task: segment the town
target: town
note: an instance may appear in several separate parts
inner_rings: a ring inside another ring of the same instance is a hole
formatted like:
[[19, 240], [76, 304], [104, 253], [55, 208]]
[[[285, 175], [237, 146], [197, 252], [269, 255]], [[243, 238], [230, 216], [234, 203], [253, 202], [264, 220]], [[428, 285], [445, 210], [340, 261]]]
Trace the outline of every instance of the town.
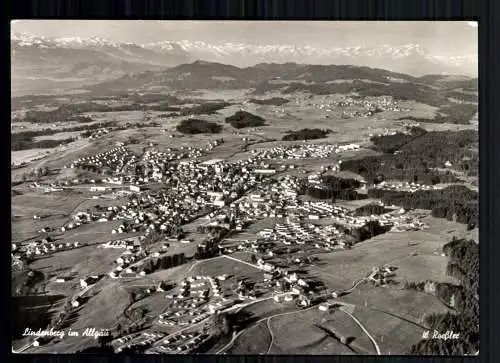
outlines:
[[[55, 183], [50, 186], [67, 190], [84, 187], [97, 200], [107, 197], [111, 201], [125, 198], [126, 203], [74, 212], [71, 220], [59, 229], [59, 234], [96, 223], [122, 221], [110, 234], [107, 241], [93, 247], [121, 251], [108, 274], [80, 276], [81, 290], [72, 300], [68, 311], [81, 309], [96, 287], [107, 279], [128, 281], [135, 278], [143, 278], [162, 269], [187, 264], [190, 260], [199, 261], [221, 258], [247, 266], [258, 273], [251, 281], [225, 274], [218, 276], [197, 275], [185, 278], [167, 291], [163, 288], [169, 281], [161, 282], [145, 290], [145, 294], [165, 294], [162, 308], [149, 330], [116, 337], [112, 344], [116, 352], [133, 349], [149, 353], [188, 353], [209, 346], [214, 337], [210, 327], [213, 316], [265, 300], [301, 308], [333, 306], [342, 291], [329, 291], [321, 280], [309, 277], [303, 267], [316, 264], [318, 254], [353, 248], [364, 239], [391, 230], [416, 230], [428, 228], [418, 216], [396, 206], [387, 206], [388, 212], [378, 215], [358, 216], [355, 211], [327, 201], [313, 201], [303, 198], [305, 185], [318, 185], [320, 176], [327, 171], [337, 171], [341, 158], [333, 166], [326, 164], [317, 172], [298, 177], [292, 164], [280, 164], [279, 159], [303, 160], [309, 158], [327, 158], [330, 154], [361, 148], [356, 144], [336, 145], [308, 144], [255, 151], [249, 158], [231, 162], [220, 159], [195, 160], [224, 142], [218, 141], [204, 148], [172, 149], [162, 152], [153, 147], [147, 148], [142, 155], [131, 152], [123, 143], [105, 152], [76, 159], [68, 167], [73, 169], [90, 170], [97, 175], [108, 175], [103, 178], [86, 179]], [[79, 240], [60, 244], [48, 237], [25, 245], [12, 244], [13, 265], [25, 259], [33, 260], [59, 251], [85, 247]], [[387, 284], [388, 273], [367, 274], [358, 282], [376, 282], [377, 286]], [[407, 190], [425, 189], [431, 186], [383, 183], [374, 187]], [[53, 280], [61, 286], [76, 278], [60, 275]], [[249, 234], [245, 231], [252, 226], [264, 222], [269, 226]], [[372, 233], [361, 239], [355, 231], [363, 230], [368, 226]], [[44, 227], [41, 232], [54, 231], [49, 227]], [[57, 193], [60, 189], [48, 191], [44, 193]], [[181, 334], [177, 330], [190, 332]], [[244, 233], [247, 237], [237, 238]]]
[[[12, 352], [32, 354], [76, 353], [129, 355], [133, 354], [336, 355], [477, 354], [479, 345], [479, 160], [477, 60], [465, 41], [453, 41], [472, 28], [463, 22], [451, 22], [435, 33], [413, 22], [402, 27], [386, 24], [320, 22], [312, 27], [280, 23], [288, 32], [276, 31], [270, 22], [245, 24], [246, 34], [232, 22], [214, 22], [198, 27], [198, 22], [133, 22], [98, 21], [99, 26], [53, 25], [32, 30], [26, 20], [11, 23], [11, 231]], [[425, 335], [430, 331], [460, 331], [459, 338], [444, 342]], [[448, 40], [444, 27], [452, 29]]]

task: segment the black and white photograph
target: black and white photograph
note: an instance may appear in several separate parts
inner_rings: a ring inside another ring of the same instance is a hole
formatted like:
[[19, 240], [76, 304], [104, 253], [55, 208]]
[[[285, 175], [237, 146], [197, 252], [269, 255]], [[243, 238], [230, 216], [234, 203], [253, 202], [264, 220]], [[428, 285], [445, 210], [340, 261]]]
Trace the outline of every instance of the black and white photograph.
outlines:
[[479, 355], [479, 248], [478, 23], [469, 21], [218, 21], [128, 20], [13, 20], [10, 25], [11, 83], [11, 345], [13, 354], [63, 354], [86, 353], [179, 355], [186, 354], [247, 355]]

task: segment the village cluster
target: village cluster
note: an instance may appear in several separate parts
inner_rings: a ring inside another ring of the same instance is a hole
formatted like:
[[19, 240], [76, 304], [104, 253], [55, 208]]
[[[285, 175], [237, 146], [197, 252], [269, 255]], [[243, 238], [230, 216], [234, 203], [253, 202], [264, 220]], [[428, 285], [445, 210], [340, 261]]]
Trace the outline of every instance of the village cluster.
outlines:
[[[159, 151], [154, 145], [138, 156], [122, 144], [108, 151], [76, 160], [68, 167], [84, 169], [106, 175], [102, 178], [73, 180], [71, 186], [80, 185], [92, 193], [102, 195], [112, 189], [122, 191], [128, 199], [111, 206], [98, 206], [73, 213], [69, 222], [56, 230], [61, 233], [87, 223], [121, 221], [109, 232], [112, 237], [97, 246], [104, 250], [122, 250], [109, 273], [98, 277], [81, 278], [81, 290], [72, 301], [75, 308], [84, 303], [83, 297], [100, 278], [132, 279], [147, 275], [153, 271], [145, 267], [149, 261], [170, 257], [180, 245], [182, 251], [208, 251], [213, 244], [218, 257], [249, 265], [260, 272], [258, 281], [248, 282], [236, 276], [221, 275], [213, 276], [197, 275], [185, 278], [181, 283], [165, 292], [160, 285], [153, 292], [165, 294], [164, 312], [154, 317], [153, 329], [116, 338], [111, 344], [116, 352], [136, 347], [147, 353], [185, 353], [194, 351], [212, 337], [205, 326], [214, 314], [262, 299], [269, 299], [279, 304], [293, 303], [300, 307], [308, 307], [342, 295], [342, 291], [328, 291], [319, 280], [307, 276], [300, 268], [312, 263], [314, 254], [353, 246], [350, 231], [376, 221], [382, 226], [399, 231], [426, 228], [419, 218], [395, 206], [388, 207], [389, 212], [379, 215], [359, 216], [352, 210], [324, 201], [313, 201], [303, 198], [305, 187], [321, 184], [320, 177], [324, 172], [339, 170], [341, 161], [322, 166], [321, 171], [307, 176], [289, 172], [294, 164], [284, 165], [274, 160], [287, 159], [324, 158], [334, 153], [360, 149], [358, 144], [337, 145], [303, 144], [254, 150], [248, 158], [231, 162], [219, 159], [197, 160], [223, 141], [219, 140], [201, 148], [184, 148]], [[22, 246], [12, 245], [12, 256], [18, 259], [23, 253], [38, 256], [67, 248], [81, 247], [78, 243], [59, 243], [46, 239]], [[381, 268], [362, 278], [378, 284], [385, 284], [394, 272]], [[427, 186], [380, 183], [377, 187], [414, 190], [431, 188]], [[197, 232], [206, 238], [185, 237], [184, 225], [196, 222]], [[246, 233], [246, 227], [259, 222], [270, 223], [250, 233], [253, 237], [239, 238], [238, 233]], [[231, 231], [231, 238], [216, 238], [216, 231]], [[245, 253], [253, 258], [244, 260], [235, 253]], [[45, 234], [57, 229], [48, 227], [42, 230]], [[53, 183], [49, 187], [56, 188], [61, 184]], [[187, 258], [210, 258], [193, 255]], [[171, 265], [184, 264], [184, 259]], [[329, 310], [330, 303], [321, 306]], [[146, 239], [155, 242], [146, 244]]]
[[406, 182], [388, 182], [384, 181], [380, 183], [373, 186], [374, 189], [389, 190], [395, 191], [410, 192], [415, 192], [429, 190], [438, 190], [446, 188], [444, 185], [428, 185], [411, 182], [412, 183]]
[[284, 159], [293, 160], [309, 158], [326, 158], [332, 154], [352, 150], [356, 150], [360, 149], [360, 145], [354, 143], [342, 145], [320, 144], [313, 144], [305, 143], [301, 145], [296, 145], [278, 146], [271, 148], [259, 149], [255, 149], [251, 151], [254, 156], [264, 159]]
[[343, 117], [347, 118], [358, 117], [368, 117], [378, 112], [387, 111], [399, 112], [404, 111], [399, 102], [390, 96], [356, 98], [351, 96], [342, 96], [340, 99], [331, 101], [314, 104], [318, 109], [328, 112], [336, 112], [340, 111]]
[[195, 350], [199, 346], [212, 337], [203, 329], [193, 329], [189, 332], [185, 332], [169, 335], [160, 331], [144, 332], [127, 336], [114, 341], [112, 346], [117, 354], [127, 348], [141, 347], [146, 348], [144, 352], [147, 354], [185, 354]]

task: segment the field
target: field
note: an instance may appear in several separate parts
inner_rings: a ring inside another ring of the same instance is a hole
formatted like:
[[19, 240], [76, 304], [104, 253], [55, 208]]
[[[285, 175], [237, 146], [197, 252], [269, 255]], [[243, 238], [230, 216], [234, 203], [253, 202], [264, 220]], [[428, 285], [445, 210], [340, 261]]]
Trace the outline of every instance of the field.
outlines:
[[321, 329], [316, 326], [322, 324], [325, 317], [325, 313], [318, 310], [317, 306], [309, 310], [298, 311], [287, 315], [278, 316], [272, 319], [269, 325], [271, 328], [275, 337], [274, 343], [270, 352], [272, 354], [348, 354], [366, 354], [366, 348], [359, 348], [355, 346], [350, 348], [337, 340]]
[[34, 138], [35, 141], [48, 140], [50, 139], [55, 140], [61, 140], [69, 138], [75, 138], [79, 136], [81, 132], [80, 131], [76, 131], [74, 132], [65, 132], [57, 133], [52, 135], [48, 135], [38, 136]]
[[373, 337], [379, 346], [382, 354], [407, 354], [409, 346], [416, 343], [421, 339], [424, 329], [400, 319], [387, 314], [377, 313], [372, 310], [357, 306], [353, 314], [365, 327]]
[[130, 295], [126, 290], [115, 283], [109, 283], [105, 288], [103, 287], [98, 295], [91, 298], [82, 306], [78, 313], [79, 317], [71, 326], [71, 330], [81, 332], [79, 337], [73, 337], [67, 336], [57, 343], [57, 349], [50, 344], [40, 349], [40, 353], [51, 352], [55, 350], [60, 351], [69, 351], [73, 352], [92, 347], [98, 346], [98, 342], [96, 338], [92, 337], [82, 336], [81, 335], [87, 328], [94, 328], [98, 331], [102, 329], [112, 330], [116, 325], [119, 319], [130, 302]]
[[23, 163], [28, 163], [45, 156], [57, 150], [57, 148], [51, 148], [49, 149], [34, 149], [14, 151], [11, 151], [11, 163], [17, 165]]
[[402, 283], [406, 281], [418, 281], [431, 280], [443, 282], [455, 282], [452, 278], [446, 276], [447, 257], [441, 255], [443, 245], [449, 242], [453, 236], [445, 232], [452, 230], [458, 230], [465, 229], [463, 225], [428, 217], [423, 221], [429, 224], [429, 229], [420, 231], [394, 232], [389, 232], [358, 244], [352, 250], [340, 250], [332, 253], [319, 255], [321, 265], [313, 267], [312, 271], [326, 278], [327, 283], [333, 284], [332, 288], [341, 283], [346, 287], [351, 285], [353, 281], [364, 277], [371, 272], [372, 267], [380, 267], [384, 265], [391, 265], [397, 267], [396, 274], [396, 280]]
[[224, 257], [199, 261], [193, 268], [190, 275], [198, 275], [217, 276], [225, 274], [236, 277], [239, 279], [248, 279], [248, 281], [260, 281], [262, 278], [262, 271], [241, 262], [238, 262]]
[[232, 347], [225, 352], [228, 354], [259, 354], [267, 351], [271, 340], [270, 334], [265, 321], [260, 321], [262, 322], [256, 324], [249, 328], [236, 339]]
[[[106, 274], [111, 271], [114, 265], [114, 261], [123, 253], [123, 250], [117, 249], [109, 249], [99, 248], [95, 246], [89, 246], [77, 248], [70, 250], [58, 252], [35, 260], [32, 264], [32, 268], [40, 271], [47, 275], [55, 275], [60, 276], [75, 273], [78, 277], [83, 278], [95, 274]], [[57, 284], [52, 287], [56, 289]], [[77, 279], [74, 283], [78, 283]]]
[[[60, 228], [69, 220], [69, 216], [85, 199], [77, 195], [72, 195], [73, 193], [38, 194], [38, 193], [29, 192], [24, 194], [12, 197], [11, 214], [13, 218], [12, 223], [12, 238], [13, 242], [21, 241], [36, 236], [38, 231], [44, 227]], [[47, 217], [37, 220], [33, 219], [34, 214], [43, 217]]]

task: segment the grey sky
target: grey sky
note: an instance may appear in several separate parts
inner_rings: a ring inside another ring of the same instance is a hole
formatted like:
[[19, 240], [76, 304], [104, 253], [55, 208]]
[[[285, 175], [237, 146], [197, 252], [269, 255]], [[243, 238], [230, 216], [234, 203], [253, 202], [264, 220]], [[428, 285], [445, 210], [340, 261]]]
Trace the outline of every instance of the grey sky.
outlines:
[[413, 21], [381, 22], [346, 21], [318, 22], [306, 21], [150, 21], [122, 20], [118, 21], [100, 20], [16, 20], [12, 25], [12, 31], [51, 37], [77, 36], [82, 37], [97, 36], [122, 41], [145, 43], [167, 40], [198, 40], [212, 43], [239, 42], [254, 44], [290, 44], [300, 46], [306, 45], [329, 48], [361, 45], [372, 46], [383, 45], [419, 44], [429, 52], [440, 55], [468, 55], [477, 53], [477, 27], [472, 26], [463, 21], [451, 22], [438, 21], [434, 22]]

